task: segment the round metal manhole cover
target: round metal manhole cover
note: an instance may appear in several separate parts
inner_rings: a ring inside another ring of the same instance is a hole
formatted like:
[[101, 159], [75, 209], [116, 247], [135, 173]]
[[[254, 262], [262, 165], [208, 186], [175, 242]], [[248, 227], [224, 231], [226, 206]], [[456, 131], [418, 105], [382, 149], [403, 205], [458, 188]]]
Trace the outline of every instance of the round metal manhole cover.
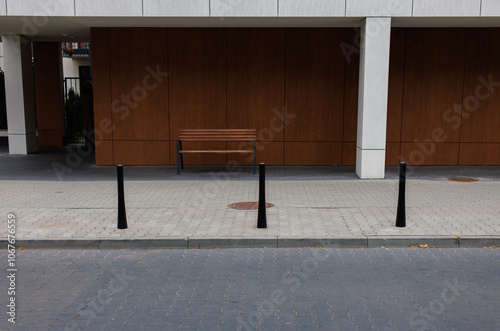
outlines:
[[449, 178], [449, 181], [462, 182], [475, 182], [479, 181], [477, 179], [461, 177], [457, 177], [459, 178]]
[[[237, 202], [239, 203], [234, 203], [229, 205], [229, 209], [230, 208], [238, 210], [257, 210], [258, 208], [258, 202]], [[266, 208], [269, 208], [274, 207], [274, 204], [270, 203], [266, 203]]]

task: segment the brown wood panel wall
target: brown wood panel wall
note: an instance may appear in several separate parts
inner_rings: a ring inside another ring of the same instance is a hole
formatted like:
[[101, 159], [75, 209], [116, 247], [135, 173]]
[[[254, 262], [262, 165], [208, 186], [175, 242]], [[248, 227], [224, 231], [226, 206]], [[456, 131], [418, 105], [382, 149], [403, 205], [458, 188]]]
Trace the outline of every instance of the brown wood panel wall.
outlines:
[[[302, 165], [355, 165], [359, 66], [359, 29], [135, 29], [131, 30], [111, 29], [111, 39], [107, 28], [93, 28], [91, 32], [93, 49], [95, 128], [110, 127], [112, 102], [142, 83], [146, 66], [155, 61], [168, 65], [168, 83], [136, 108], [145, 114], [118, 121], [119, 113], [113, 113], [115, 130], [105, 129], [97, 135], [96, 164], [109, 164], [120, 162], [127, 164], [175, 164], [175, 142], [180, 128], [256, 128], [259, 132], [270, 127], [273, 116], [285, 105], [287, 113], [297, 115], [283, 130], [259, 135], [258, 160], [271, 164]], [[402, 160], [421, 165], [500, 164], [496, 157], [500, 142], [500, 114], [497, 110], [500, 94], [482, 87], [481, 93], [491, 92], [473, 112], [462, 111], [460, 104], [471, 101], [466, 97], [477, 94], [478, 76], [500, 82], [500, 29], [396, 29], [392, 30], [389, 88], [386, 163], [393, 166]], [[251, 164], [250, 155], [186, 155], [186, 164]], [[239, 143], [195, 143], [190, 147], [217, 148], [235, 148]], [[433, 131], [442, 129], [446, 138], [437, 143], [415, 143], [433, 138]], [[122, 43], [128, 46], [110, 61], [110, 45], [115, 49], [123, 48]], [[347, 56], [342, 53], [342, 42], [354, 51]], [[459, 106], [457, 113], [445, 112], [455, 105]], [[459, 117], [451, 120], [445, 114]]]
[[221, 129], [226, 128], [226, 29], [169, 29], [170, 43], [169, 51], [170, 75], [170, 96], [171, 122], [170, 127], [172, 141], [178, 139], [178, 129]]
[[481, 165], [479, 166], [488, 165], [500, 165], [500, 143], [463, 143], [463, 141], [460, 145], [460, 156], [459, 165]]
[[111, 89], [114, 130], [113, 136], [114, 140], [169, 140], [168, 86], [168, 79], [167, 49], [168, 45], [166, 29], [138, 28], [111, 28], [110, 33], [110, 47], [113, 52], [113, 58], [110, 62], [111, 72]]
[[113, 137], [111, 106], [110, 69], [109, 28], [91, 28], [92, 58], [93, 86], [94, 127], [96, 144], [95, 158], [97, 165], [111, 165], [114, 163], [113, 158], [113, 148], [112, 143], [104, 143], [104, 141], [112, 141]]
[[36, 102], [36, 107], [38, 138], [38, 146], [63, 146], [63, 92], [61, 48], [60, 43], [56, 42], [33, 42], [34, 64], [34, 78]]
[[283, 122], [275, 115], [283, 112], [284, 102], [285, 39], [285, 29], [251, 28], [253, 29], [227, 29], [227, 128], [232, 129], [244, 128], [257, 129], [259, 140], [276, 141], [283, 141]]
[[[354, 29], [347, 29], [345, 32], [345, 42], [344, 46], [346, 50], [345, 66], [344, 90], [343, 123], [343, 136], [342, 138], [344, 142], [357, 142], [357, 125], [358, 103], [359, 81], [359, 70], [360, 60], [359, 53], [360, 31], [359, 27]], [[355, 155], [356, 151], [354, 149], [354, 165], [355, 163]], [[347, 165], [352, 162], [345, 163], [343, 164]]]
[[469, 29], [467, 32], [467, 59], [465, 68], [464, 93], [462, 117], [461, 142], [484, 142], [482, 143], [500, 142], [500, 113], [499, 109], [500, 103], [500, 28], [486, 28], [484, 29]]
[[[170, 139], [173, 141], [178, 139], [178, 129], [226, 129], [226, 62], [226, 29], [169, 29], [169, 35], [170, 45], [169, 49], [170, 95]], [[227, 155], [204, 154], [206, 155], [189, 155], [185, 157], [186, 164], [225, 164]], [[219, 143], [210, 142], [206, 143], [196, 143], [192, 146], [202, 146], [206, 149], [219, 149], [225, 147]], [[175, 164], [176, 160], [171, 158], [171, 163]]]
[[462, 101], [466, 38], [465, 29], [408, 29], [406, 35], [406, 60], [404, 86], [403, 116], [402, 125], [402, 142], [422, 141], [432, 137], [432, 131], [436, 128], [442, 128], [448, 137], [447, 142], [459, 142], [460, 130], [454, 128], [452, 123], [447, 122], [442, 115], [455, 104], [460, 105]]
[[401, 142], [401, 123], [403, 104], [404, 78], [405, 64], [405, 41], [406, 29], [398, 28], [393, 28], [391, 32], [390, 60], [389, 67], [388, 113], [387, 116], [387, 142]]
[[342, 135], [344, 68], [344, 56], [339, 45], [344, 41], [345, 33], [344, 29], [287, 29], [286, 36], [286, 89], [285, 104], [288, 113], [296, 115], [295, 119], [286, 126], [285, 135], [285, 141], [310, 141], [325, 142], [342, 141]]
[[401, 161], [407, 162], [410, 165], [424, 166], [429, 165], [458, 165], [459, 157], [459, 151], [460, 143], [403, 143], [401, 145]]
[[340, 165], [342, 161], [342, 142], [285, 142], [285, 154], [284, 164], [289, 165]]
[[347, 166], [352, 166], [356, 164], [356, 142], [348, 142], [344, 141], [342, 144], [342, 165]]
[[134, 165], [165, 165], [169, 163], [169, 141], [121, 141], [115, 140], [113, 142], [114, 164]]
[[[269, 140], [264, 142], [258, 142], [256, 147], [257, 151], [257, 163], [263, 162], [269, 165], [283, 165], [284, 147], [284, 143], [277, 141], [270, 142]], [[227, 161], [233, 164], [245, 165], [249, 165], [253, 164], [253, 154], [245, 154], [241, 155], [235, 154], [230, 154]], [[253, 148], [253, 143], [247, 143], [229, 142], [227, 145], [229, 149], [249, 149], [249, 150]]]
[[401, 155], [401, 143], [399, 142], [387, 142], [386, 145], [386, 161], [385, 161], [387, 166], [391, 166], [398, 165], [401, 160], [400, 161]]
[[[96, 165], [115, 165], [114, 159], [113, 146], [113, 141], [111, 140], [96, 140], [95, 145], [95, 155]], [[129, 163], [125, 163], [126, 166]]]

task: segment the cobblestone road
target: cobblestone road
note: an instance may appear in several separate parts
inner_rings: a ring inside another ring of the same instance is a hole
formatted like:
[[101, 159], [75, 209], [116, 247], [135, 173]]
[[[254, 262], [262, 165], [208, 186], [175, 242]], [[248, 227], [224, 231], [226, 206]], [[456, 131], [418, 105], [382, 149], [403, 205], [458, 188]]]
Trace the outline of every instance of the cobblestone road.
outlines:
[[[248, 330], [499, 330], [500, 285], [500, 249], [307, 249], [144, 250], [138, 251], [116, 250], [35, 250], [17, 251], [16, 294], [17, 312], [15, 328], [9, 324], [4, 311], [0, 329], [24, 330]], [[8, 300], [6, 277], [2, 277], [0, 305], [5, 311]], [[3, 250], [0, 256], [6, 264], [8, 255]]]

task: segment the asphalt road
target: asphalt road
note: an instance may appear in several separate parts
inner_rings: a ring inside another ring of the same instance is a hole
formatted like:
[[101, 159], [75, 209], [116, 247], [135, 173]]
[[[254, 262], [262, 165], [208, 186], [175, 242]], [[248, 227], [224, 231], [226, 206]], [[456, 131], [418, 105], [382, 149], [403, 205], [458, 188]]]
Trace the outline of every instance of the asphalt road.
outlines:
[[[186, 250], [18, 250], [15, 259], [16, 272], [4, 271], [7, 276], [15, 273], [15, 280], [2, 277], [0, 303], [3, 310], [0, 329], [41, 330], [296, 330], [500, 330], [500, 249], [383, 249], [242, 249]], [[15, 286], [15, 324], [9, 323], [8, 306], [12, 296], [7, 291]], [[0, 255], [7, 270], [8, 254], [4, 249]]]

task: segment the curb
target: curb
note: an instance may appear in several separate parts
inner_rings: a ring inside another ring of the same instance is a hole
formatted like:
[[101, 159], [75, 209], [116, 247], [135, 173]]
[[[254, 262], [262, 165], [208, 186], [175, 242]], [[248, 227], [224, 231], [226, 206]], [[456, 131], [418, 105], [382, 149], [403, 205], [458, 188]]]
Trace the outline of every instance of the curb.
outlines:
[[[500, 247], [500, 236], [465, 236], [459, 237], [449, 236], [367, 236], [366, 237], [350, 238], [282, 238], [278, 237], [272, 238], [172, 238], [137, 239], [130, 238], [126, 239], [36, 239], [16, 240], [15, 246], [30, 249], [202, 249], [225, 248], [382, 248], [407, 248], [411, 246], [427, 245], [431, 247], [446, 248], [465, 248]], [[0, 238], [0, 244], [6, 247], [8, 242], [5, 238]]]

